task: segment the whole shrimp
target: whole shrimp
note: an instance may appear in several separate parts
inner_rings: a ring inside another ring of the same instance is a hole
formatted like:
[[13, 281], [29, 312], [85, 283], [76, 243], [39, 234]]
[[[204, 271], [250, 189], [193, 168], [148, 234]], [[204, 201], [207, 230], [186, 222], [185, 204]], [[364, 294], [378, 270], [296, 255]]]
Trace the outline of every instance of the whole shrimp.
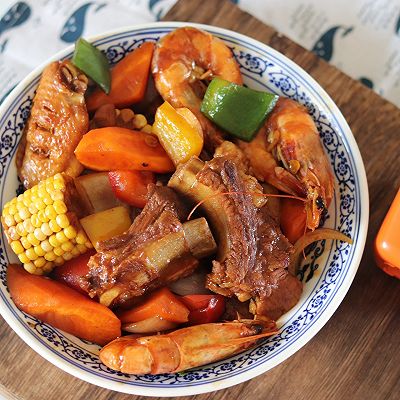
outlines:
[[184, 27], [175, 30], [163, 37], [157, 44], [152, 63], [152, 70], [156, 87], [163, 98], [176, 108], [185, 107], [190, 109], [200, 121], [205, 137], [205, 145], [210, 151], [223, 142], [223, 133], [209, 120], [200, 112], [200, 107], [206, 88], [202, 80], [209, 79], [218, 76], [226, 80], [239, 84], [243, 83], [239, 67], [230, 49], [219, 39], [204, 31], [190, 27]]
[[209, 323], [180, 329], [167, 334], [139, 337], [134, 335], [118, 338], [106, 345], [100, 352], [100, 359], [107, 366], [112, 369], [131, 374], [152, 374], [173, 373], [204, 365], [234, 355], [256, 343], [258, 339], [275, 334], [276, 325], [274, 321], [241, 320], [232, 322], [218, 323]]
[[285, 98], [280, 98], [267, 121], [250, 143], [240, 142], [238, 143], [249, 159], [254, 175], [259, 179], [267, 182], [284, 192], [297, 196], [307, 197], [305, 204], [307, 219], [307, 228], [313, 230], [318, 227], [323, 213], [328, 207], [333, 196], [334, 186], [333, 175], [327, 158], [323, 149], [316, 125], [305, 107], [293, 100]]

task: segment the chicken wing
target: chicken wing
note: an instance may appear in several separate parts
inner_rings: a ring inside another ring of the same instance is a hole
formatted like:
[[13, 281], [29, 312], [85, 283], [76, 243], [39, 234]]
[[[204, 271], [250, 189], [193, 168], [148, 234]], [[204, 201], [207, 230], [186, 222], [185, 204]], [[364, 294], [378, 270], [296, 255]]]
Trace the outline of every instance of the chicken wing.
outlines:
[[54, 62], [47, 66], [43, 72], [34, 100], [30, 116], [25, 127], [24, 137], [21, 141], [17, 162], [18, 174], [25, 187], [30, 188], [45, 179], [58, 173], [63, 172], [72, 177], [78, 176], [82, 172], [83, 168], [74, 155], [74, 151], [81, 138], [88, 130], [89, 119], [84, 97], [88, 81], [87, 77], [68, 60], [60, 62]]

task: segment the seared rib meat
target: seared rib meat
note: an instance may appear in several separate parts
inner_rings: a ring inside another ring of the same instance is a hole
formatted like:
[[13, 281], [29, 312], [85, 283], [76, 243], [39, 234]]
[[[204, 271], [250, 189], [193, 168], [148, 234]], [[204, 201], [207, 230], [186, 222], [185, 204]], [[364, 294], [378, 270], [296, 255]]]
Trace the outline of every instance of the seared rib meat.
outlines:
[[270, 215], [265, 203], [259, 204], [254, 200], [263, 196], [253, 196], [248, 192], [262, 192], [262, 187], [250, 176], [239, 170], [230, 157], [217, 152], [219, 156], [206, 163], [194, 158], [184, 165], [180, 166], [168, 184], [196, 203], [208, 198], [203, 204], [203, 209], [209, 218], [215, 231], [219, 250], [211, 272], [208, 276], [207, 285], [209, 289], [226, 296], [234, 295], [241, 301], [252, 299], [250, 311], [256, 315], [277, 318], [296, 304], [302, 292], [302, 286], [295, 276], [289, 275], [288, 268], [292, 246], [281, 232], [278, 224]]
[[185, 210], [175, 194], [170, 188], [156, 186], [151, 190], [149, 199], [145, 207], [126, 233], [101, 243], [98, 253], [89, 260], [89, 273], [83, 283], [84, 288], [88, 291], [91, 296], [99, 296], [100, 302], [108, 306], [129, 304], [133, 298], [141, 295], [150, 290], [190, 274], [198, 265], [198, 258], [210, 255], [215, 251], [216, 245], [204, 217], [183, 224], [179, 221], [186, 216]]
[[47, 66], [43, 72], [34, 100], [30, 116], [26, 124], [24, 135], [24, 139], [22, 139], [17, 160], [17, 167], [20, 178], [26, 188], [30, 188], [43, 180], [60, 172], [64, 172], [68, 175], [73, 177], [77, 176], [82, 172], [83, 168], [74, 155], [74, 151], [82, 136], [87, 132], [89, 121], [84, 98], [88, 80], [86, 76], [77, 69], [69, 60], [60, 62], [54, 62]]

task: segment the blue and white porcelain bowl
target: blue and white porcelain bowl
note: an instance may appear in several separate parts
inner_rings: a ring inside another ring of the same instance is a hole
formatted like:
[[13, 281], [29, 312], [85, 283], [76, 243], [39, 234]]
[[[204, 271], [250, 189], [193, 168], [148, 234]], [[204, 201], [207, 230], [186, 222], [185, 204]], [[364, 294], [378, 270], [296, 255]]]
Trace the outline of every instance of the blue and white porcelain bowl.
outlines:
[[[368, 224], [368, 192], [364, 166], [355, 140], [343, 116], [325, 91], [303, 70], [280, 53], [257, 41], [231, 31], [204, 25], [195, 25], [221, 38], [232, 50], [239, 64], [246, 84], [251, 88], [270, 91], [282, 96], [293, 98], [306, 106], [316, 123], [335, 175], [335, 196], [330, 207], [325, 226], [337, 229], [351, 236], [354, 241], [353, 245], [337, 242], [320, 242], [314, 248], [303, 263], [304, 292], [297, 306], [281, 318], [278, 322], [280, 333], [264, 340], [257, 346], [228, 359], [183, 373], [173, 374], [137, 376], [111, 371], [98, 360], [99, 347], [58, 330], [18, 310], [10, 298], [6, 282], [6, 264], [17, 260], [8, 246], [3, 231], [0, 246], [0, 310], [3, 317], [19, 336], [35, 351], [61, 369], [90, 383], [114, 390], [133, 394], [155, 396], [175, 396], [202, 393], [225, 388], [253, 378], [279, 364], [306, 344], [326, 323], [342, 301], [352, 282], [363, 252]], [[50, 61], [72, 57], [73, 48], [69, 47], [35, 70], [15, 88], [0, 108], [0, 134], [1, 142], [0, 165], [0, 197], [1, 207], [17, 193], [18, 183], [15, 165], [15, 154], [42, 70]], [[128, 53], [146, 41], [154, 41], [176, 28], [187, 24], [165, 22], [126, 28], [96, 37], [92, 40], [95, 45], [106, 52], [111, 63], [116, 63]]]

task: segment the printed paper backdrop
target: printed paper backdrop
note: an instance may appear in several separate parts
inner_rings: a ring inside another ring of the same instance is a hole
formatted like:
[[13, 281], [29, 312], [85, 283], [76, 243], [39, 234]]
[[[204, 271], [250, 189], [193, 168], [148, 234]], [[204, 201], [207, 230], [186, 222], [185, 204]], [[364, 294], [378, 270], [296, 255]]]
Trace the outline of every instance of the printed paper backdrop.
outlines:
[[[335, 1], [311, 0], [235, 0], [236, 4], [286, 35], [373, 89], [383, 96], [400, 106], [400, 0], [339, 0]], [[25, 75], [51, 55], [74, 42], [81, 36], [86, 37], [123, 26], [159, 20], [177, 0], [30, 0], [24, 1], [0, 0], [0, 103]], [[203, 4], [207, 7], [207, 0]]]

